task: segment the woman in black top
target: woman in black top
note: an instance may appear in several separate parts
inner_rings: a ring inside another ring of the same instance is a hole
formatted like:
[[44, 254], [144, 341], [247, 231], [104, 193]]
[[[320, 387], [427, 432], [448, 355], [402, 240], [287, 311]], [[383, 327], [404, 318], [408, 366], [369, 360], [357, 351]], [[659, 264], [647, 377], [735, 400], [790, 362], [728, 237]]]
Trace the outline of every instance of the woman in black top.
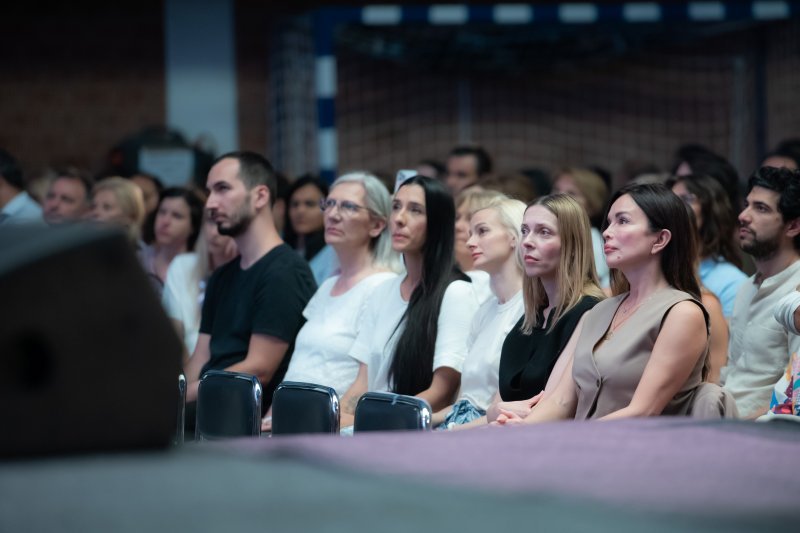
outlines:
[[559, 364], [559, 357], [584, 314], [603, 298], [594, 264], [589, 220], [586, 211], [571, 197], [565, 194], [556, 194], [541, 198], [527, 209], [523, 219], [520, 252], [526, 275], [523, 284], [525, 314], [506, 339], [502, 349], [499, 372], [499, 394], [486, 413], [489, 422], [495, 419], [500, 409], [527, 414], [543, 392], [552, 372], [556, 379], [564, 369], [565, 361]]

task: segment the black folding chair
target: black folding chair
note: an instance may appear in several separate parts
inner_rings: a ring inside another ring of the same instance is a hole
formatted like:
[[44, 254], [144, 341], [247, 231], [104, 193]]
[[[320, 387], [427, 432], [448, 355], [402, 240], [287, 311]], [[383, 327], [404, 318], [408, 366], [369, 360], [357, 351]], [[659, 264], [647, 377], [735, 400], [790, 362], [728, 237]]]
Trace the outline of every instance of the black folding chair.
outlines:
[[355, 415], [354, 432], [404, 430], [431, 430], [431, 408], [427, 401], [416, 397], [382, 392], [368, 392], [361, 397], [356, 406]]
[[338, 396], [333, 388], [316, 384], [288, 381], [280, 384], [274, 392], [272, 406], [272, 435], [280, 435], [314, 433], [324, 433], [335, 434], [339, 432], [340, 412]]
[[195, 437], [197, 441], [231, 437], [260, 435], [261, 419], [262, 388], [257, 378], [248, 374], [213, 370], [209, 370], [200, 378], [197, 400]]
[[179, 445], [184, 443], [185, 435], [185, 424], [186, 402], [186, 389], [187, 385], [185, 375], [181, 373], [178, 378], [178, 402], [177, 423], [175, 440], [175, 444]]

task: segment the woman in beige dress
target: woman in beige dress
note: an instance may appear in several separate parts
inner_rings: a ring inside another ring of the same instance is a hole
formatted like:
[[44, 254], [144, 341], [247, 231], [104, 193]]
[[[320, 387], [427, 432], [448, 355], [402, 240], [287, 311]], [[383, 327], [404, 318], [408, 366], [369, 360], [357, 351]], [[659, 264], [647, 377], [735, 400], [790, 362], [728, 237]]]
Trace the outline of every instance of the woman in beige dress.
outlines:
[[708, 315], [699, 300], [700, 291], [693, 269], [696, 246], [685, 207], [679, 198], [662, 185], [628, 185], [612, 196], [603, 234], [606, 259], [611, 271], [611, 285], [614, 296], [600, 303], [583, 317], [564, 353], [574, 353], [570, 366], [551, 394], [545, 396], [524, 419], [511, 412], [504, 412], [496, 422], [501, 425], [564, 419], [617, 418], [674, 414], [689, 414], [695, 393], [702, 381], [708, 348]]

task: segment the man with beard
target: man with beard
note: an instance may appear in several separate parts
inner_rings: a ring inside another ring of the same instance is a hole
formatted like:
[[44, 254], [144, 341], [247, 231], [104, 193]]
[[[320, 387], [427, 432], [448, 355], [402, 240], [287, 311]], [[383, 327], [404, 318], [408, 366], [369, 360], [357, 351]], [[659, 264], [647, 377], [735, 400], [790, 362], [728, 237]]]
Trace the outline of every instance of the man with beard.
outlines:
[[202, 311], [199, 337], [194, 352], [185, 369], [188, 384], [187, 402], [196, 401], [199, 379], [205, 371], [212, 369], [246, 373], [257, 376], [263, 387], [263, 411], [270, 406], [274, 389], [281, 381], [288, 367], [296, 336], [304, 321], [302, 312], [316, 288], [313, 276], [306, 262], [282, 241], [274, 225], [272, 207], [276, 198], [276, 178], [270, 163], [260, 155], [250, 152], [233, 152], [222, 156], [216, 160], [209, 172], [207, 183], [209, 194], [206, 206], [210, 219], [216, 223], [220, 234], [232, 236], [238, 246], [239, 256], [216, 270], [208, 281]]
[[743, 283], [737, 294], [730, 326], [731, 334], [727, 366], [722, 369], [722, 384], [735, 398], [740, 415], [745, 418], [754, 418], [766, 412], [770, 402], [772, 387], [782, 375], [791, 354], [800, 348], [800, 337], [791, 335], [773, 318], [773, 310], [781, 298], [800, 284], [800, 171], [784, 168], [762, 167], [750, 177], [744, 209], [739, 216], [740, 227], [738, 236], [742, 250], [751, 255], [757, 268], [756, 274]]

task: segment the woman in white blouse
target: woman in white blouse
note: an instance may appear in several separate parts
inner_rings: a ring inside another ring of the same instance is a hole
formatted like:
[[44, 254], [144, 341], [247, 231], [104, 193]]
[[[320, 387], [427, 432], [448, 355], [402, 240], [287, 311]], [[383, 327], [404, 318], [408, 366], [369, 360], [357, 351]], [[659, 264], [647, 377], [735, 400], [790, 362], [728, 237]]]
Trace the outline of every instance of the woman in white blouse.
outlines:
[[388, 391], [408, 395], [415, 395], [427, 401], [434, 410], [440, 410], [452, 402], [460, 383], [460, 375], [466, 352], [466, 334], [478, 305], [476, 296], [468, 277], [454, 265], [454, 237], [455, 207], [451, 196], [440, 181], [416, 175], [400, 185], [393, 198], [390, 225], [393, 249], [403, 255], [407, 275], [385, 282], [375, 290], [364, 316], [361, 331], [349, 354], [361, 363], [356, 380], [342, 399], [341, 427], [351, 425], [357, 400], [366, 391]]
[[[340, 273], [324, 281], [307, 305], [303, 313], [307, 321], [298, 333], [293, 354], [284, 380], [313, 383], [333, 387], [340, 396], [352, 385], [359, 370], [359, 363], [348, 354], [362, 326], [364, 309], [375, 288], [383, 282], [396, 277], [396, 271], [401, 269], [397, 255], [392, 249], [388, 226], [391, 198], [385, 186], [373, 175], [361, 172], [354, 172], [342, 176], [334, 182], [327, 197], [321, 200], [320, 207], [324, 214], [324, 236], [326, 244], [334, 248], [340, 267]], [[271, 422], [269, 413], [262, 424], [262, 429], [270, 430]]]
[[474, 268], [488, 273], [492, 296], [482, 304], [474, 317], [468, 339], [469, 351], [464, 363], [459, 400], [455, 404], [433, 414], [433, 425], [444, 424], [448, 426], [467, 423], [484, 415], [498, 389], [498, 377], [501, 349], [505, 338], [524, 313], [524, 303], [522, 295], [523, 270], [521, 260], [517, 252], [521, 237], [520, 229], [526, 206], [522, 201], [502, 197], [496, 199], [487, 207], [475, 211], [470, 214], [467, 247], [470, 251]]

